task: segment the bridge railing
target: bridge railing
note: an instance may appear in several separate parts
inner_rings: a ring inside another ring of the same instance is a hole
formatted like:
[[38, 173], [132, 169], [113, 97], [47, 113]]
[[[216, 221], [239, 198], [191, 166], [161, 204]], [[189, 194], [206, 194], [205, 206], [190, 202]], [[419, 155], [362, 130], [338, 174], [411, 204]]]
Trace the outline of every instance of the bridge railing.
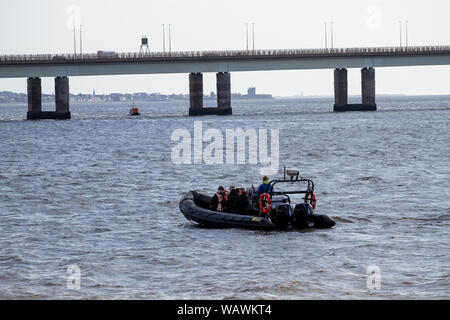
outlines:
[[398, 47], [383, 47], [327, 48], [303, 49], [278, 49], [256, 50], [205, 51], [186, 51], [164, 52], [155, 52], [145, 53], [131, 52], [127, 53], [105, 52], [82, 54], [43, 54], [21, 55], [0, 55], [0, 63], [4, 64], [18, 62], [58, 62], [87, 60], [91, 61], [100, 60], [122, 60], [145, 59], [159, 59], [161, 60], [173, 58], [225, 58], [229, 57], [238, 58], [276, 57], [303, 56], [327, 56], [375, 54], [405, 54], [450, 52], [450, 46], [420, 46]]

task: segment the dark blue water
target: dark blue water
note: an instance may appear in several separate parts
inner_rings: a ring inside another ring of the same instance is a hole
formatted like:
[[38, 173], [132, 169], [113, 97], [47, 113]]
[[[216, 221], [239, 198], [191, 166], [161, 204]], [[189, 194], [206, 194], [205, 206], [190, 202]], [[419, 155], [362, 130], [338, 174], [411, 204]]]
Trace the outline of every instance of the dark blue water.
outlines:
[[[0, 105], [0, 298], [77, 299], [173, 299], [196, 298], [268, 299], [417, 298], [448, 299], [450, 295], [449, 250], [450, 228], [450, 96], [381, 98], [378, 102], [379, 111], [371, 113], [331, 113], [332, 101], [328, 99], [233, 101], [234, 116], [187, 118], [187, 101], [138, 103], [143, 116], [136, 118], [127, 117], [129, 103], [73, 104], [71, 121], [25, 121], [26, 105]], [[314, 179], [318, 201], [317, 213], [327, 214], [338, 222], [334, 229], [283, 232], [202, 229], [194, 226], [179, 213], [178, 202], [185, 191], [196, 189], [212, 192], [219, 185], [249, 186], [260, 182], [260, 165], [174, 165], [171, 159], [171, 134], [176, 129], [186, 129], [193, 133], [194, 121], [203, 120], [204, 129], [215, 128], [224, 132], [228, 128], [278, 128], [280, 133], [280, 177], [283, 166], [300, 169], [302, 175]], [[78, 266], [81, 273], [80, 290], [67, 289], [67, 269], [70, 265]], [[379, 266], [381, 289], [367, 288], [367, 267]]]

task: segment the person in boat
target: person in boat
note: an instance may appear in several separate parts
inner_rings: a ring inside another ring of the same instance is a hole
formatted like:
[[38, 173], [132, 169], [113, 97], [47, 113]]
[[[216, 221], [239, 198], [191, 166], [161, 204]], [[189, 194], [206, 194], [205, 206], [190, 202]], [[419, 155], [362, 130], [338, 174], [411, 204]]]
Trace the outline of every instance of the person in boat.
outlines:
[[257, 191], [258, 195], [261, 195], [263, 193], [268, 193], [272, 191], [272, 187], [273, 186], [269, 185], [270, 181], [268, 177], [266, 176], [263, 177], [263, 182], [259, 187]]
[[238, 188], [238, 193], [233, 203], [232, 208], [232, 212], [233, 212], [241, 214], [245, 214], [247, 210], [248, 206], [248, 198], [244, 188]]
[[230, 186], [230, 191], [227, 198], [228, 200], [228, 207], [230, 212], [234, 212], [235, 206], [235, 202], [238, 196], [239, 188], [235, 188], [235, 186]]
[[252, 209], [253, 210], [259, 210], [259, 208], [257, 209], [258, 202], [259, 196], [256, 189], [252, 183], [252, 186], [247, 188], [246, 191], [246, 192], [248, 199], [248, 207]]
[[209, 209], [211, 210], [218, 211], [220, 212], [226, 210], [227, 193], [223, 186], [219, 186], [217, 191], [211, 199]]
[[227, 201], [226, 204], [229, 210], [231, 211], [235, 200], [237, 196], [237, 191], [235, 187], [236, 186], [230, 186], [229, 189], [229, 193], [228, 193], [226, 201]]

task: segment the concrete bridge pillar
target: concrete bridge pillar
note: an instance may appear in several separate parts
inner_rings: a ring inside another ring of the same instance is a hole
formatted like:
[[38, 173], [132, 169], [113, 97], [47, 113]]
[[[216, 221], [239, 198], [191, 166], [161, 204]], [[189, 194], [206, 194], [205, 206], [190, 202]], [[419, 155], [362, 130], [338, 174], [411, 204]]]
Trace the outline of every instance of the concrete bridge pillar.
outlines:
[[334, 79], [335, 99], [334, 110], [335, 112], [356, 111], [376, 111], [375, 94], [375, 72], [374, 68], [365, 68], [361, 70], [362, 94], [362, 104], [348, 104], [347, 69], [334, 69]]
[[36, 115], [42, 112], [42, 100], [41, 79], [39, 78], [28, 78], [27, 83], [28, 105], [27, 119], [31, 119]]
[[201, 73], [191, 73], [189, 77], [190, 91], [190, 103], [189, 114], [190, 116], [211, 115], [232, 115], [231, 100], [231, 91], [230, 74], [227, 72], [221, 72], [217, 74], [217, 107], [213, 107], [203, 108], [203, 77]]
[[191, 73], [189, 76], [190, 98], [190, 104], [189, 115], [201, 115], [203, 108], [203, 77], [202, 73]]
[[369, 106], [376, 107], [376, 103], [375, 82], [375, 69], [373, 68], [364, 68], [361, 70], [362, 88], [362, 104], [365, 106]]
[[230, 73], [226, 72], [221, 72], [217, 73], [217, 105], [218, 109], [229, 110], [231, 114], [231, 88]]
[[62, 119], [70, 119], [69, 100], [69, 79], [66, 77], [56, 77], [55, 80], [55, 94], [56, 114]]
[[347, 77], [348, 77], [347, 69], [335, 69], [334, 72], [334, 81], [335, 101], [335, 105], [334, 103], [335, 108], [344, 106], [348, 105], [348, 81]]
[[33, 120], [52, 119], [61, 120], [70, 119], [71, 115], [69, 109], [69, 82], [67, 77], [57, 77], [55, 80], [55, 97], [56, 111], [42, 111], [41, 88], [41, 78], [29, 78], [27, 82], [28, 92], [28, 105], [27, 120]]

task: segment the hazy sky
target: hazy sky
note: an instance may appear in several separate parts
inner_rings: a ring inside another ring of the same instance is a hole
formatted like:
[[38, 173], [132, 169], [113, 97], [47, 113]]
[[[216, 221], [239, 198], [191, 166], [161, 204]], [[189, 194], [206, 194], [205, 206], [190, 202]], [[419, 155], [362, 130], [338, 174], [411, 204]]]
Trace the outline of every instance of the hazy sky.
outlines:
[[[141, 34], [149, 36], [151, 51], [162, 51], [162, 24], [166, 24], [166, 36], [168, 36], [167, 24], [171, 23], [172, 51], [246, 49], [245, 23], [250, 23], [250, 46], [251, 42], [251, 23], [255, 22], [255, 45], [257, 49], [302, 48], [316, 48], [325, 46], [324, 21], [334, 21], [334, 47], [399, 46], [399, 20], [408, 21], [409, 45], [450, 44], [450, 0], [372, 0], [317, 0], [313, 1], [271, 0], [166, 0], [162, 1], [114, 0], [0, 0], [0, 54], [61, 53], [73, 53], [73, 31], [69, 27], [78, 10], [83, 32], [83, 53], [104, 50], [134, 52], [139, 50]], [[231, 74], [233, 92], [245, 92], [249, 86], [256, 86], [259, 93], [271, 93], [275, 95], [333, 95], [333, 70], [295, 71], [247, 72], [235, 72]], [[188, 75], [180, 74], [169, 75], [78, 77], [70, 77], [70, 89], [72, 93], [88, 93], [95, 89], [97, 93], [136, 92], [188, 93]], [[377, 68], [377, 93], [432, 94], [450, 94], [450, 66], [398, 68]], [[26, 79], [0, 79], [0, 91], [6, 90], [26, 92]], [[360, 69], [350, 69], [349, 74], [349, 94], [360, 94]], [[215, 91], [215, 74], [204, 74], [204, 93]], [[53, 79], [43, 78], [43, 91], [50, 93], [54, 91]], [[79, 36], [77, 30], [77, 44], [79, 47]]]

